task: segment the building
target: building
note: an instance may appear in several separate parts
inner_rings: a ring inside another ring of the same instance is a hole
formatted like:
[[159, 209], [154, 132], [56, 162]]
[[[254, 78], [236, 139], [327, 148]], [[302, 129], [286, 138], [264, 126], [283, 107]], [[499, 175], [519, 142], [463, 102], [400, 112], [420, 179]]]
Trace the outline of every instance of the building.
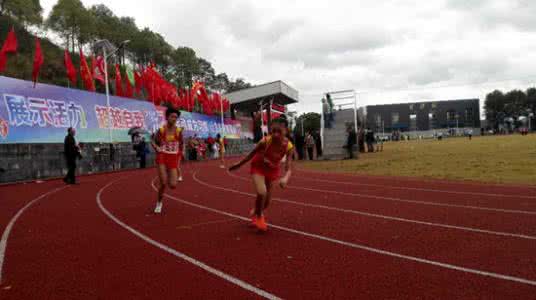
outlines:
[[451, 128], [480, 128], [480, 114], [479, 99], [465, 99], [463, 100], [452, 100], [395, 104], [367, 106], [366, 111], [367, 127], [379, 132], [383, 131], [388, 132], [397, 131], [422, 131]]
[[[275, 115], [274, 112], [278, 110], [283, 111], [287, 105], [299, 102], [299, 92], [280, 80], [264, 84], [258, 85], [253, 87], [232, 92], [224, 95], [224, 97], [228, 98], [231, 104], [231, 111], [233, 119], [238, 119], [245, 120], [249, 117], [251, 122], [256, 123], [253, 118], [262, 111], [263, 113], [258, 115], [259, 119], [264, 120], [264, 115], [267, 115], [267, 120], [256, 125], [251, 126], [253, 131], [252, 133], [254, 141], [260, 140], [263, 135], [263, 126], [258, 126], [262, 124], [270, 124], [271, 118]], [[264, 126], [265, 131], [269, 126]]]

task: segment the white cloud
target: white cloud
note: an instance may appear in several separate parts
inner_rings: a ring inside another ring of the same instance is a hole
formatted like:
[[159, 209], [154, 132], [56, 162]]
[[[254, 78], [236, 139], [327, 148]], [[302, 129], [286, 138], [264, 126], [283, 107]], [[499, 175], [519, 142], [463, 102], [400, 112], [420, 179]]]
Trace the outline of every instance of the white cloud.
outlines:
[[[296, 87], [302, 94], [300, 108], [306, 110], [318, 110], [321, 94], [329, 90], [354, 89], [361, 91], [360, 103], [367, 104], [406, 101], [476, 97], [483, 99], [486, 93], [496, 88], [525, 88], [532, 82], [536, 63], [536, 6], [536, 2], [527, 0], [432, 0], [428, 1], [408, 0], [365, 0], [361, 1], [327, 0], [288, 0], [258, 1], [236, 0], [228, 1], [114, 0], [106, 3], [117, 15], [134, 17], [140, 27], [146, 26], [160, 33], [174, 46], [183, 45], [194, 48], [199, 55], [210, 60], [218, 72], [225, 72], [232, 77], [243, 77], [255, 84], [280, 79]], [[57, 0], [41, 0], [46, 12]], [[81, 0], [87, 6], [105, 1]]]

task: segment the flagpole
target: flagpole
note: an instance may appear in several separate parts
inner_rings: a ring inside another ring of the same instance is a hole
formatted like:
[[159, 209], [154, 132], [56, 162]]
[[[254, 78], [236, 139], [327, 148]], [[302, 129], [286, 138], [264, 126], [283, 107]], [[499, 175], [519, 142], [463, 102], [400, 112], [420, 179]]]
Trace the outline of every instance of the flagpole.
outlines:
[[110, 97], [109, 92], [108, 75], [107, 62], [106, 47], [103, 47], [104, 68], [105, 82], [106, 97], [107, 103], [107, 115], [109, 134], [109, 141], [111, 145], [112, 143], [112, 122], [110, 116]]
[[219, 96], [220, 100], [221, 112], [221, 117], [222, 129], [221, 134], [223, 139], [224, 131], [224, 120], [223, 103], [223, 96], [222, 98], [220, 94]]

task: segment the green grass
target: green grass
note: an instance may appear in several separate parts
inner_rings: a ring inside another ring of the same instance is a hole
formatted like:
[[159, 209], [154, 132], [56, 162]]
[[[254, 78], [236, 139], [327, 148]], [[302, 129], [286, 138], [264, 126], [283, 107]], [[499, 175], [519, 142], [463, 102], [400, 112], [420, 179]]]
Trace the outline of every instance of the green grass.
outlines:
[[470, 140], [466, 138], [452, 138], [441, 141], [431, 140], [391, 142], [385, 143], [383, 152], [360, 154], [359, 159], [351, 161], [325, 161], [305, 162], [300, 166], [313, 170], [351, 173], [360, 174], [396, 176], [478, 181], [481, 182], [527, 184], [536, 185], [536, 134], [525, 136], [516, 135], [508, 136], [497, 136], [477, 137]]

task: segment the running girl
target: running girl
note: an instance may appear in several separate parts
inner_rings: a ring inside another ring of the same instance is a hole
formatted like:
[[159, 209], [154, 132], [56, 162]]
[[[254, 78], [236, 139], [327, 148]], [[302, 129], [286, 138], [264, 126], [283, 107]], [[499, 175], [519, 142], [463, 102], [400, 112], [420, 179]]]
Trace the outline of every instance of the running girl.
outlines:
[[158, 214], [162, 212], [162, 200], [167, 184], [171, 189], [175, 189], [177, 184], [178, 169], [181, 150], [183, 144], [182, 129], [177, 127], [176, 123], [180, 115], [179, 111], [173, 108], [168, 108], [165, 113], [166, 120], [166, 124], [159, 129], [153, 136], [151, 143], [156, 152], [156, 163], [159, 177], [158, 196], [157, 203], [154, 212]]
[[263, 138], [257, 145], [254, 150], [238, 163], [233, 166], [228, 170], [233, 171], [238, 169], [252, 159], [250, 172], [257, 195], [254, 209], [252, 211], [252, 224], [262, 231], [267, 231], [267, 225], [263, 211], [269, 206], [272, 193], [273, 183], [278, 180], [280, 173], [279, 164], [286, 155], [285, 168], [285, 172], [282, 178], [279, 179], [279, 184], [281, 188], [285, 188], [291, 175], [291, 167], [292, 155], [294, 147], [287, 137], [288, 123], [286, 119], [279, 118], [273, 121], [271, 128], [271, 134]]

